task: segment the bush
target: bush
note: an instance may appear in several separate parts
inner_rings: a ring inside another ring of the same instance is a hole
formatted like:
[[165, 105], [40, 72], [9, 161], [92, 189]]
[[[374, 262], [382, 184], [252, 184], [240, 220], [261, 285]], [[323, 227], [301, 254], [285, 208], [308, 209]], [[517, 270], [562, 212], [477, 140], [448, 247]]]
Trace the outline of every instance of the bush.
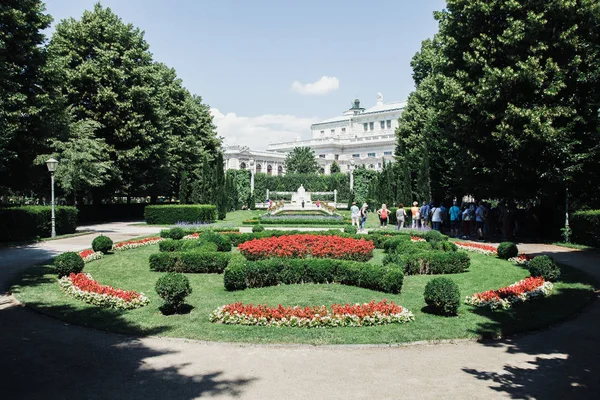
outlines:
[[275, 258], [259, 261], [247, 261], [236, 254], [233, 258], [225, 271], [224, 282], [226, 290], [240, 290], [247, 287], [265, 287], [283, 284], [318, 283], [341, 283], [347, 285], [361, 287], [391, 293], [399, 293], [403, 283], [403, 274], [400, 267], [392, 265], [386, 267], [365, 263], [341, 260], [321, 259], [279, 259]]
[[185, 299], [192, 291], [188, 278], [185, 275], [177, 273], [166, 273], [157, 280], [155, 287], [157, 294], [164, 300], [164, 310], [177, 311], [184, 303]]
[[216, 243], [208, 242], [204, 242], [200, 240], [187, 240], [182, 242], [183, 244], [180, 251], [187, 251], [208, 252], [218, 252], [218, 247]]
[[396, 263], [403, 266], [404, 273], [408, 275], [421, 274], [449, 274], [466, 272], [470, 265], [470, 257], [464, 252], [455, 252], [431, 251], [430, 252], [414, 253], [402, 255]]
[[561, 273], [560, 267], [555, 263], [553, 259], [549, 257], [544, 255], [545, 256], [537, 256], [530, 260], [528, 266], [531, 276], [536, 277], [543, 277], [544, 280], [553, 282], [559, 280]]
[[65, 252], [55, 257], [54, 264], [58, 277], [67, 276], [72, 273], [78, 273], [82, 271], [84, 267], [84, 262], [77, 252]]
[[147, 205], [144, 211], [145, 219], [148, 224], [174, 224], [180, 222], [187, 222], [191, 223], [202, 222], [214, 222], [217, 218], [217, 213], [216, 206], [212, 205]]
[[344, 233], [356, 234], [357, 232], [357, 227], [353, 225], [348, 225], [343, 228]]
[[446, 236], [435, 230], [429, 230], [431, 231], [427, 231], [424, 235], [425, 240], [428, 242], [436, 242], [440, 241], [447, 240], [447, 236]]
[[217, 245], [218, 251], [223, 252], [230, 252], [232, 248], [231, 240], [228, 236], [220, 234], [211, 231], [207, 231], [200, 234], [199, 240], [203, 243], [213, 243]]
[[187, 241], [178, 240], [170, 239], [166, 239], [160, 242], [159, 243], [159, 251], [162, 252], [170, 252], [179, 251], [181, 250], [184, 243], [187, 243]]
[[425, 302], [432, 308], [434, 312], [446, 315], [456, 315], [457, 313], [460, 302], [460, 293], [458, 285], [453, 281], [447, 278], [440, 277], [430, 280], [425, 287], [424, 296]]
[[393, 237], [386, 240], [383, 244], [383, 248], [385, 253], [388, 253], [395, 252], [398, 246], [402, 243], [411, 241], [411, 239], [409, 235], [399, 235], [394, 237]]
[[570, 226], [572, 230], [572, 241], [576, 243], [596, 247], [600, 247], [600, 210], [591, 210], [587, 211], [580, 211], [573, 213]]
[[181, 240], [186, 234], [184, 230], [179, 227], [175, 227], [170, 229], [166, 232], [166, 238], [169, 238], [175, 240]]
[[218, 252], [209, 252], [191, 251], [189, 252], [165, 252], [152, 254], [149, 259], [150, 269], [154, 271], [163, 272], [177, 272], [200, 273], [222, 273], [226, 267], [231, 257], [230, 254]]
[[431, 245], [434, 250], [440, 250], [446, 252], [454, 252], [458, 249], [455, 243], [447, 241], [438, 241], [434, 242], [431, 242]]
[[[27, 240], [39, 238], [51, 237], [51, 206], [23, 206], [0, 209], [0, 242], [10, 241]], [[59, 206], [55, 208], [55, 215], [56, 233], [59, 235], [75, 233], [77, 226], [77, 216], [78, 212], [75, 207], [69, 207]]]
[[498, 257], [506, 260], [510, 258], [515, 257], [518, 255], [518, 248], [516, 244], [511, 242], [503, 242], [501, 243], [500, 243], [497, 249]]
[[95, 252], [99, 251], [106, 254], [107, 253], [112, 250], [113, 244], [113, 242], [109, 237], [101, 235], [95, 238], [92, 242], [92, 248]]
[[252, 232], [263, 232], [265, 229], [263, 225], [258, 224], [258, 225], [253, 226], [252, 228]]

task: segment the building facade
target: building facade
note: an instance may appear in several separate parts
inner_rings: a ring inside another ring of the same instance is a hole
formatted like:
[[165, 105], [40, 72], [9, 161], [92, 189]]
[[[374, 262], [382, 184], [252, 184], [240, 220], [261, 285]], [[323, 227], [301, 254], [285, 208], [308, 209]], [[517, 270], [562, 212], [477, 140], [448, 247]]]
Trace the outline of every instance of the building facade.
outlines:
[[309, 147], [313, 149], [323, 173], [329, 174], [333, 162], [337, 162], [343, 172], [349, 171], [352, 166], [364, 166], [369, 169], [380, 170], [382, 166], [383, 160], [392, 161], [396, 144], [395, 131], [398, 125], [398, 120], [407, 102], [383, 103], [383, 97], [379, 92], [376, 105], [370, 108], [362, 108], [358, 99], [354, 101], [352, 107], [341, 115], [318, 122], [311, 125], [312, 139], [268, 144], [268, 151], [258, 152], [245, 148], [245, 153], [230, 153], [232, 158], [228, 158], [229, 149], [225, 151], [226, 168], [241, 169], [244, 162], [253, 157], [258, 164], [260, 158], [261, 172], [266, 172], [264, 165], [271, 165], [271, 175], [276, 164], [278, 170], [278, 174], [285, 173], [283, 166], [285, 155], [296, 147]]
[[236, 170], [245, 169], [251, 170], [255, 173], [264, 173], [275, 176], [285, 174], [285, 162], [286, 154], [282, 153], [267, 151], [258, 151], [252, 150], [248, 147], [244, 146], [230, 146], [225, 149], [224, 153], [225, 169], [232, 169]]

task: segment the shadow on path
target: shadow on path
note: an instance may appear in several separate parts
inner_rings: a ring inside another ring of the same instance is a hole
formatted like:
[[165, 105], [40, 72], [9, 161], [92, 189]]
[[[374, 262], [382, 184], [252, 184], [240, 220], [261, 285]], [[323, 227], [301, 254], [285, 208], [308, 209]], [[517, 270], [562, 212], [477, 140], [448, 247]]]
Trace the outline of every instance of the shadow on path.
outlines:
[[[506, 364], [501, 371], [488, 371], [463, 367], [463, 371], [491, 384], [492, 389], [516, 399], [547, 398], [589, 399], [598, 397], [600, 390], [600, 346], [598, 346], [598, 333], [600, 329], [600, 307], [595, 303], [585, 309], [567, 323], [560, 323], [549, 329], [505, 340], [482, 342], [483, 346], [505, 348], [507, 353], [516, 355], [523, 354], [528, 355], [530, 360], [525, 363]], [[558, 262], [579, 268], [587, 272], [595, 278], [597, 284], [600, 271], [598, 252], [583, 252], [544, 251], [542, 252], [527, 252], [527, 254], [546, 254], [555, 258]], [[486, 315], [491, 321], [479, 326], [479, 333], [486, 333], [497, 331], [500, 321], [506, 324], [506, 319], [512, 317], [510, 312], [491, 312], [480, 309], [476, 311]], [[545, 306], [558, 311], [563, 303], [573, 296], [577, 297], [582, 294], [577, 288], [563, 290], [544, 300]], [[519, 306], [524, 317], [530, 319], [534, 323], [539, 323], [535, 302]], [[563, 276], [565, 282], [581, 282], [580, 272], [571, 270]], [[598, 289], [593, 296], [597, 300]], [[531, 356], [535, 357], [532, 362]]]

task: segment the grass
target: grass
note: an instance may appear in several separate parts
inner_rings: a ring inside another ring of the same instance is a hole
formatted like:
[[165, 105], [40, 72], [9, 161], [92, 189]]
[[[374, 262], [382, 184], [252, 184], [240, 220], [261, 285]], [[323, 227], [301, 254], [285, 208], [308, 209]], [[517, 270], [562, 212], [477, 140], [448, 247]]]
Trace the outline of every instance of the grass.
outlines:
[[554, 242], [553, 245], [569, 248], [581, 250], [598, 250], [597, 248], [590, 246], [572, 243], [560, 242]]
[[[360, 288], [334, 284], [287, 285], [230, 292], [224, 291], [222, 274], [187, 274], [194, 292], [186, 299], [191, 309], [188, 314], [164, 316], [159, 312], [161, 301], [153, 288], [160, 274], [149, 270], [148, 257], [158, 250], [156, 245], [111, 254], [100, 260], [86, 264], [85, 270], [101, 283], [124, 289], [144, 292], [152, 300], [149, 305], [136, 310], [120, 311], [97, 308], [71, 298], [60, 291], [51, 267], [41, 266], [28, 270], [12, 288], [12, 292], [20, 301], [44, 313], [72, 323], [111, 331], [143, 335], [149, 334], [216, 341], [267, 343], [349, 344], [360, 343], [395, 343], [425, 340], [490, 337], [539, 328], [568, 317], [588, 303], [594, 294], [594, 284], [589, 276], [569, 267], [563, 267], [563, 281], [555, 284], [555, 293], [550, 297], [519, 306], [513, 310], [493, 312], [461, 304], [458, 317], [443, 317], [427, 313], [423, 297], [424, 286], [433, 276], [406, 276], [401, 295], [387, 294]], [[210, 323], [208, 317], [213, 310], [224, 304], [240, 301], [246, 303], [277, 305], [330, 305], [334, 303], [359, 303], [385, 299], [391, 300], [407, 308], [415, 314], [415, 321], [406, 324], [358, 328], [311, 329], [240, 326], [230, 326]], [[463, 298], [476, 292], [506, 286], [527, 276], [529, 271], [502, 260], [473, 253], [470, 271], [462, 274], [446, 275], [458, 284]], [[383, 257], [382, 250], [376, 250], [372, 262], [380, 262]]]

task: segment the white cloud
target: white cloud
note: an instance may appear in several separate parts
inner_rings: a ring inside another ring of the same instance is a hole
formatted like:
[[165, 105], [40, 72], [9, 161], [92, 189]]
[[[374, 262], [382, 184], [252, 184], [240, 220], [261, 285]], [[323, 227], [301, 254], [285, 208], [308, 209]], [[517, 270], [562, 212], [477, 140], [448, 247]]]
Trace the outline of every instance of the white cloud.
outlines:
[[318, 121], [318, 118], [306, 118], [289, 115], [273, 115], [269, 114], [252, 117], [247, 117], [239, 116], [234, 113], [223, 114], [217, 108], [211, 108], [211, 113], [213, 116], [213, 120], [217, 128], [218, 135], [223, 137], [225, 145], [235, 145], [248, 146], [254, 150], [263, 150], [267, 149], [269, 143], [290, 141], [294, 141], [298, 136], [302, 139], [310, 139], [310, 125]]
[[320, 79], [313, 83], [303, 84], [295, 80], [292, 84], [292, 90], [300, 94], [307, 95], [321, 95], [326, 94], [330, 92], [339, 88], [339, 80], [335, 77], [322, 76]]

